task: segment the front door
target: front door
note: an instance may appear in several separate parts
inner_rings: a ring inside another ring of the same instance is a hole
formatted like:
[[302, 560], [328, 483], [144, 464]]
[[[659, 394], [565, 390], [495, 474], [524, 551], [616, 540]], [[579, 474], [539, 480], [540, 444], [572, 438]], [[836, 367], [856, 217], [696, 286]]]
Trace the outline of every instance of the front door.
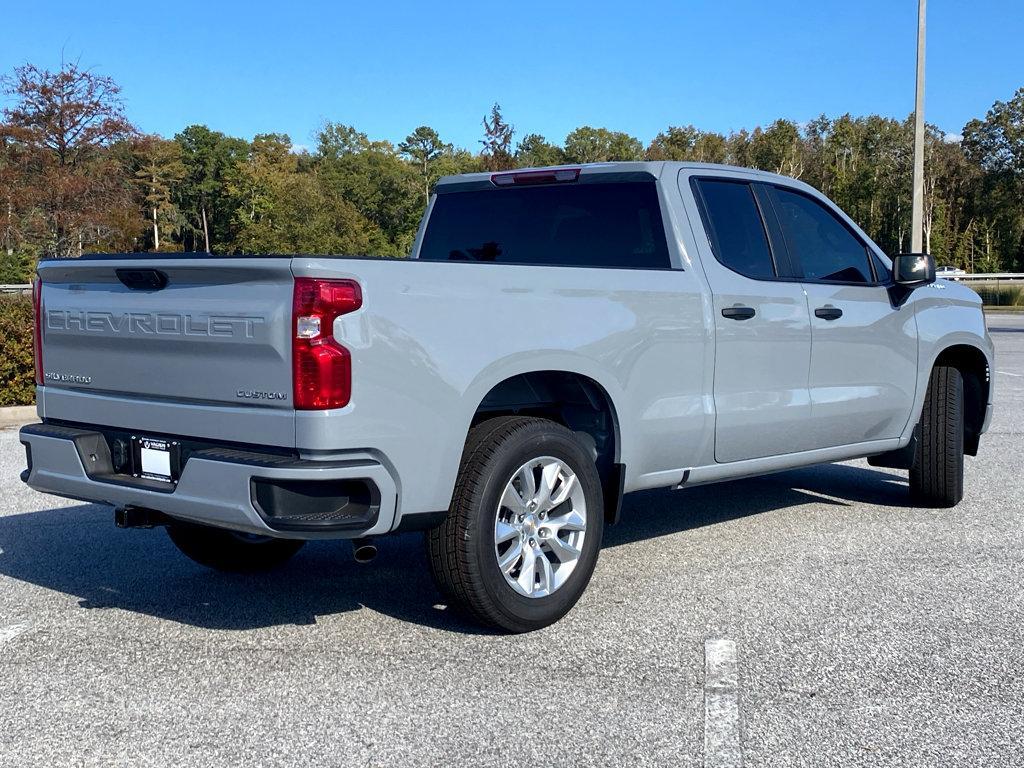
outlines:
[[810, 317], [812, 344], [809, 381], [811, 405], [810, 448], [824, 448], [899, 437], [912, 410], [917, 382], [918, 337], [912, 306], [894, 307], [884, 284], [889, 282], [888, 268], [871, 249], [833, 210], [809, 195], [781, 186], [770, 189], [790, 255], [800, 269]]

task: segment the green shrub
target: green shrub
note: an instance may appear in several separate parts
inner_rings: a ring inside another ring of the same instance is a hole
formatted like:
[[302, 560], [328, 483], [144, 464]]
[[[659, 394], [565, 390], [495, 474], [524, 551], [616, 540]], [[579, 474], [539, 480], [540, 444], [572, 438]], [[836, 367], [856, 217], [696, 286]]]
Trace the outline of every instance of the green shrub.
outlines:
[[30, 282], [35, 270], [36, 259], [31, 252], [22, 250], [8, 253], [6, 249], [0, 249], [0, 284], [21, 284]]
[[33, 331], [34, 317], [31, 297], [19, 295], [0, 295], [0, 406], [31, 405], [34, 401], [34, 390], [35, 384]]

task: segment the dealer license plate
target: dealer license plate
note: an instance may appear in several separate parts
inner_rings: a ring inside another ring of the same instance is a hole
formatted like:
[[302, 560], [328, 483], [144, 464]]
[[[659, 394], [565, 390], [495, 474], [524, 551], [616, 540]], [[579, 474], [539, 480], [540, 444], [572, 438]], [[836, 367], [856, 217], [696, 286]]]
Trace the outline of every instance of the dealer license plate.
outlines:
[[177, 444], [166, 440], [144, 437], [138, 437], [134, 439], [135, 447], [136, 466], [138, 474], [141, 478], [166, 482], [175, 482], [177, 475], [176, 459], [177, 449]]

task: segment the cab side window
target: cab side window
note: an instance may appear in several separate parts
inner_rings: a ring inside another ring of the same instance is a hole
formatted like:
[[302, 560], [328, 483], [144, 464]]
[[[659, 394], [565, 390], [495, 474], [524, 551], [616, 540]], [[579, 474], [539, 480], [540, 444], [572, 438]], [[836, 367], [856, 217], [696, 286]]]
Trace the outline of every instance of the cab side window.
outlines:
[[871, 283], [875, 282], [867, 247], [827, 208], [813, 198], [785, 188], [774, 187], [775, 206], [791, 255], [797, 259], [807, 280], [850, 283]]
[[768, 279], [776, 277], [776, 271], [763, 221], [750, 184], [745, 182], [705, 179], [695, 181], [699, 193], [697, 198], [701, 205], [705, 225], [715, 256], [723, 265], [740, 274], [754, 279]]

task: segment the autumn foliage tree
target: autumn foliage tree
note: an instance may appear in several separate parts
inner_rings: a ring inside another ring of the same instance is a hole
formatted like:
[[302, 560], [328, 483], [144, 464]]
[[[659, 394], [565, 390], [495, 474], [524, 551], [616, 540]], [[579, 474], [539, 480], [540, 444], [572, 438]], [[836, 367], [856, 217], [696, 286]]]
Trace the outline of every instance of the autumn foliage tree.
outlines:
[[5, 165], [17, 171], [17, 182], [6, 185], [9, 222], [16, 218], [21, 237], [39, 242], [44, 254], [61, 258], [80, 255], [86, 245], [110, 238], [126, 225], [121, 213], [130, 203], [130, 191], [122, 169], [113, 155], [105, 150], [136, 132], [124, 115], [115, 81], [80, 68], [77, 64], [68, 64], [56, 73], [29, 65], [16, 68], [13, 77], [4, 79], [4, 89], [15, 104], [3, 111], [4, 121], [0, 128], [0, 138], [5, 148]]
[[22, 246], [24, 233], [22, 223], [24, 187], [31, 181], [25, 174], [26, 169], [21, 158], [24, 150], [11, 136], [3, 133], [0, 128], [0, 207], [0, 247], [6, 257], [10, 257]]

